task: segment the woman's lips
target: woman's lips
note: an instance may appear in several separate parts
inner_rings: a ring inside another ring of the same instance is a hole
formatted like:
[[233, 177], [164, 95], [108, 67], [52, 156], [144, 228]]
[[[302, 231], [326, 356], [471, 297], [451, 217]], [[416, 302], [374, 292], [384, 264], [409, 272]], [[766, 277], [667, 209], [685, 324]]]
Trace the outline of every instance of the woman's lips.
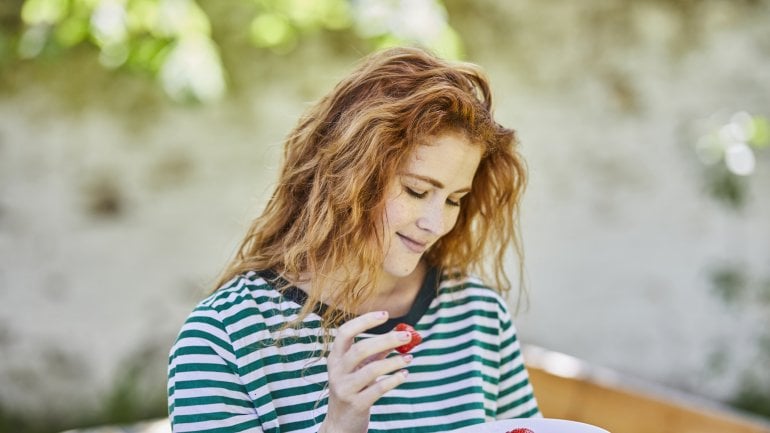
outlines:
[[397, 234], [404, 245], [412, 252], [420, 254], [424, 252], [426, 248], [427, 243], [422, 243], [412, 239], [399, 233]]

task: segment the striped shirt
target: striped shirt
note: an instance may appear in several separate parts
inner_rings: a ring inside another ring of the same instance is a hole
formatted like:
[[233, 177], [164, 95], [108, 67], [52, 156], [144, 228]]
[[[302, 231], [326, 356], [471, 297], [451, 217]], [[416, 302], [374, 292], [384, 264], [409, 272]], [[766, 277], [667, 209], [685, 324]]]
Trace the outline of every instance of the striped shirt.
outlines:
[[[317, 432], [325, 417], [328, 400], [326, 359], [320, 356], [322, 330], [318, 313], [309, 314], [298, 329], [282, 329], [283, 323], [296, 317], [306, 297], [299, 289], [277, 291], [264, 273], [250, 272], [232, 280], [199, 304], [186, 321], [170, 354], [168, 376], [169, 413], [173, 432]], [[507, 306], [497, 293], [474, 278], [459, 279], [431, 270], [410, 312], [362, 334], [362, 338], [389, 331], [399, 322], [411, 323], [424, 339], [411, 353], [414, 357], [406, 381], [380, 398], [371, 409], [369, 432], [439, 432], [499, 419], [540, 416]]]

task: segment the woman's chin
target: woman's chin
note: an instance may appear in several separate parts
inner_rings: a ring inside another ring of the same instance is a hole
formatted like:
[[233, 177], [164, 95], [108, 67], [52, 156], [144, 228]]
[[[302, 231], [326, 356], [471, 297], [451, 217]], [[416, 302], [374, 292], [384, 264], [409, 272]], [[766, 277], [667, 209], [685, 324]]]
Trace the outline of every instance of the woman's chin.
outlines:
[[390, 265], [386, 263], [383, 267], [384, 274], [398, 279], [402, 278], [406, 278], [412, 276], [419, 270], [420, 266], [420, 260], [419, 258], [411, 262], [406, 262], [395, 264]]

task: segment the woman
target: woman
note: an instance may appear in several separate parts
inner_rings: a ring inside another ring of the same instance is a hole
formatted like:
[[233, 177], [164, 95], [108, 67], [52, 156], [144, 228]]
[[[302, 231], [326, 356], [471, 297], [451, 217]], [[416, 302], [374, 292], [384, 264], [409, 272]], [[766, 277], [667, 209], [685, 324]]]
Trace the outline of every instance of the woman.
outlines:
[[[284, 161], [277, 188], [262, 215], [254, 221], [238, 253], [222, 275], [218, 290], [198, 305], [185, 323], [169, 358], [169, 413], [174, 431], [357, 432], [416, 432], [445, 431], [495, 419], [540, 416], [503, 296], [510, 286], [503, 272], [504, 253], [513, 244], [519, 252], [515, 228], [517, 209], [525, 181], [524, 165], [515, 147], [514, 132], [497, 124], [491, 115], [491, 93], [486, 78], [475, 65], [446, 62], [418, 49], [396, 48], [373, 54], [305, 114], [285, 143]], [[407, 355], [392, 350], [409, 342], [409, 332], [393, 330], [401, 322], [414, 326], [424, 340]], [[470, 274], [484, 275], [489, 267], [497, 290], [491, 289]]]

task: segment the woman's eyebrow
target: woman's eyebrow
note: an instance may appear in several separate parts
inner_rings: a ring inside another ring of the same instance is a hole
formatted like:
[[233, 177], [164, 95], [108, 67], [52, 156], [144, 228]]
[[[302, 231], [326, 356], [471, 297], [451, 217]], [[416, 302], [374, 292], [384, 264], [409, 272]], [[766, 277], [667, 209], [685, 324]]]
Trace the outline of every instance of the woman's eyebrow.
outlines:
[[[433, 178], [415, 174], [407, 173], [402, 173], [403, 176], [411, 177], [428, 183], [439, 189], [444, 189], [445, 185], [439, 181]], [[470, 191], [472, 189], [469, 187], [464, 187], [453, 192], [456, 193], [461, 193]]]

